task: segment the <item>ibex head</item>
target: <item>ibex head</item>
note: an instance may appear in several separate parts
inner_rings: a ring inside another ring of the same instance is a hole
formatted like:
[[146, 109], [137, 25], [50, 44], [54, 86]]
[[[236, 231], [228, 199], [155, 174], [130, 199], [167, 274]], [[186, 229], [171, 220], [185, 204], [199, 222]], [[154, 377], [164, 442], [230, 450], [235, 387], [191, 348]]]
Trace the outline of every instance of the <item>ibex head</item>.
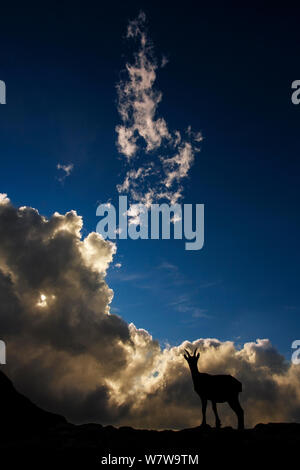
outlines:
[[198, 348], [196, 348], [192, 356], [186, 349], [185, 352], [184, 357], [189, 364], [194, 364], [196, 365], [198, 360], [200, 356], [200, 355], [199, 351], [196, 355], [197, 349]]

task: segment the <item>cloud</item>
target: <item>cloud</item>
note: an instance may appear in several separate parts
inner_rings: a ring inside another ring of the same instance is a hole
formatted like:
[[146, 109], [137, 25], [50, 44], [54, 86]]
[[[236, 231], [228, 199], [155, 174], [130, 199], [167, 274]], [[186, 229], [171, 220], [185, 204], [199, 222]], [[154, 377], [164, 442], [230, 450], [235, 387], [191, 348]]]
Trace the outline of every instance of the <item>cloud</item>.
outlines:
[[222, 280], [218, 280], [214, 281], [202, 282], [199, 287], [202, 289], [205, 289], [217, 286], [218, 285], [222, 284]]
[[139, 49], [135, 54], [133, 63], [126, 63], [126, 77], [121, 79], [117, 87], [118, 95], [118, 109], [122, 123], [116, 127], [117, 137], [117, 146], [120, 153], [125, 156], [129, 166], [122, 184], [116, 185], [119, 193], [128, 193], [134, 201], [138, 201], [147, 205], [163, 199], [174, 204], [182, 198], [183, 192], [182, 180], [186, 178], [194, 161], [195, 155], [199, 150], [198, 144], [202, 141], [202, 133], [193, 131], [189, 125], [184, 135], [178, 130], [171, 132], [165, 119], [157, 115], [158, 107], [162, 99], [162, 93], [154, 87], [158, 69], [164, 67], [168, 61], [164, 56], [159, 66], [154, 54], [152, 44], [146, 33], [146, 16], [142, 11], [137, 18], [129, 22], [126, 38], [138, 41]]
[[169, 168], [164, 182], [167, 188], [170, 188], [173, 184], [174, 180], [180, 181], [183, 178], [187, 176], [190, 168], [194, 160], [194, 155], [192, 147], [190, 143], [186, 143], [180, 147], [178, 153], [173, 157], [164, 160], [163, 162], [165, 166]]
[[158, 267], [158, 269], [162, 269], [171, 272], [176, 272], [178, 271], [178, 267], [175, 265], [167, 261], [163, 261]]
[[156, 72], [157, 66], [152, 57], [152, 49], [144, 30], [144, 24], [146, 19], [145, 15], [142, 11], [137, 18], [129, 23], [127, 34], [127, 38], [138, 38], [140, 41], [140, 50], [135, 56], [135, 64], [126, 63], [126, 67], [128, 74], [128, 80], [119, 83], [118, 87], [119, 103], [118, 108], [123, 124], [117, 127], [119, 151], [129, 159], [135, 155], [138, 149], [136, 142], [140, 138], [144, 140], [146, 152], [159, 148], [163, 139], [170, 139], [171, 137], [167, 128], [167, 124], [163, 118], [155, 118], [157, 107], [162, 97], [161, 93], [155, 90], [153, 86], [156, 76]]
[[208, 315], [208, 309], [202, 309], [196, 306], [195, 305], [192, 299], [192, 295], [180, 293], [179, 295], [175, 295], [173, 301], [169, 304], [172, 308], [178, 312], [188, 314], [192, 316], [192, 318], [187, 317], [187, 318], [181, 321], [184, 323], [192, 323], [195, 321], [192, 319], [203, 318], [210, 319], [212, 315]]
[[[146, 330], [127, 323], [119, 316], [111, 313], [110, 306], [113, 294], [105, 279], [107, 270], [112, 263], [116, 248], [113, 243], [103, 240], [99, 234], [91, 233], [85, 238], [81, 237], [82, 219], [74, 210], [63, 215], [55, 213], [49, 218], [44, 217], [35, 209], [28, 207], [15, 208], [5, 194], [0, 199], [0, 325], [1, 339], [7, 343], [7, 365], [2, 368], [12, 378], [19, 389], [44, 408], [61, 413], [74, 422], [95, 422], [156, 428], [178, 428], [198, 425], [200, 421], [200, 401], [193, 389], [189, 370], [183, 358], [183, 349], [199, 347], [201, 352], [199, 367], [201, 371], [211, 373], [230, 373], [243, 382], [242, 402], [248, 427], [260, 421], [296, 421], [300, 419], [300, 367], [287, 362], [267, 339], [247, 343], [238, 349], [232, 341], [222, 342], [216, 339], [200, 339], [184, 342], [176, 347], [161, 348], [158, 342]], [[235, 424], [235, 419], [229, 407], [220, 405], [220, 414], [224, 424]]]
[[61, 182], [62, 182], [70, 175], [74, 168], [74, 164], [72, 163], [65, 165], [58, 163], [56, 168], [63, 171], [63, 174], [57, 179]]

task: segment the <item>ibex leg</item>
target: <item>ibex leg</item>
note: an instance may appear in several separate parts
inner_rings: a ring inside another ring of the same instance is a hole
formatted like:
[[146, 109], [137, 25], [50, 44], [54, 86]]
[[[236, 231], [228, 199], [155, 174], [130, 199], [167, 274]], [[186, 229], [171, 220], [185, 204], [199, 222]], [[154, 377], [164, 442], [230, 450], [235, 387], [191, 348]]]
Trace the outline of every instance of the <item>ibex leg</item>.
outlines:
[[216, 423], [216, 428], [220, 428], [221, 426], [221, 422], [218, 415], [216, 402], [214, 401], [212, 401], [212, 408], [215, 415]]
[[238, 429], [240, 430], [244, 429], [244, 412], [239, 402], [238, 396], [234, 399], [227, 402], [236, 414], [238, 418]]
[[202, 422], [201, 426], [205, 426], [206, 424], [206, 416], [207, 400], [205, 399], [201, 399], [202, 403]]

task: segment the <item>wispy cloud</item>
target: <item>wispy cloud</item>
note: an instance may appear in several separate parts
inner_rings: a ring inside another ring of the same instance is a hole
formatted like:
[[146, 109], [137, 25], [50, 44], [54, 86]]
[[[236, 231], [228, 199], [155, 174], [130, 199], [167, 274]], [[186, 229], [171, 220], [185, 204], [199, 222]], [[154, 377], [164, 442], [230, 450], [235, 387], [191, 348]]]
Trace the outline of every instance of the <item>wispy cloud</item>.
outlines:
[[[203, 309], [196, 306], [194, 304], [192, 301], [191, 296], [188, 294], [182, 294], [184, 295], [180, 295], [172, 301], [169, 305], [176, 310], [176, 311], [181, 313], [185, 313], [195, 319], [200, 318], [211, 318], [211, 316], [207, 313], [208, 311], [207, 309]], [[189, 321], [192, 319], [187, 319], [184, 321]]]
[[70, 175], [74, 168], [74, 164], [72, 163], [67, 164], [65, 165], [58, 163], [56, 167], [58, 169], [56, 170], [61, 170], [62, 172], [58, 178], [59, 181], [62, 182]]
[[153, 47], [145, 29], [146, 16], [142, 11], [137, 18], [129, 23], [127, 31], [127, 38], [138, 40], [139, 48], [135, 54], [133, 63], [126, 63], [126, 77], [120, 81], [117, 87], [118, 93], [118, 109], [122, 123], [116, 127], [117, 137], [117, 144], [119, 152], [126, 157], [127, 169], [123, 182], [117, 186], [118, 192], [130, 194], [132, 201], [137, 201], [149, 205], [155, 201], [164, 200], [174, 203], [181, 199], [183, 192], [182, 180], [187, 177], [194, 161], [195, 155], [200, 149], [198, 145], [202, 140], [202, 134], [198, 132], [193, 132], [190, 125], [183, 134], [180, 130], [170, 131], [166, 120], [157, 114], [158, 106], [162, 99], [162, 93], [154, 87], [158, 69], [164, 67], [168, 61], [163, 56], [159, 64], [153, 53]]
[[139, 38], [140, 42], [140, 50], [135, 56], [135, 60], [134, 64], [126, 64], [128, 75], [128, 79], [118, 85], [119, 99], [119, 105], [118, 109], [124, 124], [117, 126], [119, 150], [129, 159], [135, 155], [138, 149], [137, 141], [139, 137], [143, 139], [146, 146], [146, 152], [159, 148], [163, 139], [171, 139], [166, 122], [163, 118], [155, 118], [157, 107], [163, 95], [152, 87], [156, 78], [156, 73], [157, 65], [153, 59], [152, 54], [152, 48], [149, 42], [144, 29], [145, 15], [142, 11], [136, 20], [130, 21], [127, 32], [127, 38]]
[[207, 311], [207, 309], [203, 309], [195, 308], [192, 315], [195, 318], [211, 318], [211, 316], [206, 313]]
[[112, 277], [123, 282], [134, 282], [144, 280], [146, 277], [147, 276], [143, 273], [137, 273], [139, 272], [133, 273], [120, 272], [119, 270], [121, 266], [117, 266], [115, 267], [119, 268], [117, 273], [116, 271], [115, 274], [111, 274], [111, 278]]
[[165, 260], [155, 269], [157, 269], [163, 272], [164, 278], [164, 279], [169, 281], [169, 283], [173, 286], [180, 286], [188, 284], [191, 282], [187, 279], [185, 277], [177, 266]]
[[178, 271], [178, 267], [175, 265], [167, 261], [163, 261], [158, 267], [158, 269], [162, 269], [173, 272], [177, 272]]
[[210, 281], [201, 283], [200, 286], [201, 289], [205, 289], [217, 286], [218, 285], [222, 284], [222, 280], [218, 280], [214, 281]]

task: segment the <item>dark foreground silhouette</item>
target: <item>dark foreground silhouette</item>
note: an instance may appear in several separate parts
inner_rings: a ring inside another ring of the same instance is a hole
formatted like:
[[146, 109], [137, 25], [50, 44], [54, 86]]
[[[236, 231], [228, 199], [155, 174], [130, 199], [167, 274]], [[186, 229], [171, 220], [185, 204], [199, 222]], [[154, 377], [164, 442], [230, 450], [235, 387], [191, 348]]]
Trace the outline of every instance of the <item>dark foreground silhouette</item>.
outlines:
[[212, 404], [212, 408], [215, 415], [216, 423], [216, 428], [221, 428], [221, 423], [217, 410], [217, 403], [222, 403], [227, 402], [232, 409], [236, 413], [238, 420], [238, 430], [244, 430], [244, 412], [239, 402], [239, 393], [242, 392], [242, 384], [235, 378], [230, 375], [212, 375], [205, 373], [200, 373], [197, 364], [200, 355], [196, 348], [192, 356], [186, 349], [184, 357], [188, 363], [191, 373], [195, 391], [200, 397], [202, 404], [202, 417], [203, 417], [201, 426], [206, 426], [206, 415], [207, 401], [210, 400]]
[[[68, 468], [106, 468], [111, 465], [114, 469], [117, 461], [122, 468], [152, 468], [157, 465], [161, 468], [165, 467], [164, 459], [174, 458], [172, 468], [178, 468], [178, 455], [185, 467], [200, 468], [206, 462], [211, 463], [210, 468], [214, 468], [218, 464], [230, 465], [230, 468], [242, 468], [251, 462], [260, 468], [263, 462], [270, 463], [277, 461], [279, 457], [284, 457], [286, 463], [294, 457], [298, 458], [300, 442], [300, 424], [294, 423], [258, 424], [255, 428], [238, 431], [228, 427], [221, 429], [214, 429], [208, 426], [176, 431], [137, 430], [129, 427], [118, 428], [96, 424], [75, 425], [68, 423], [64, 417], [47, 412], [36, 406], [32, 402], [16, 391], [12, 382], [0, 371], [0, 416], [1, 428], [0, 445], [0, 468], [12, 468], [3, 466], [4, 461], [10, 464], [18, 463], [20, 468], [29, 463], [31, 468], [62, 468], [62, 463]], [[146, 465], [145, 456], [156, 456], [156, 463]], [[125, 456], [135, 458], [134, 464], [130, 467], [130, 461], [124, 460]], [[159, 456], [163, 456], [163, 461], [158, 462]], [[238, 456], [242, 453], [242, 459]]]

